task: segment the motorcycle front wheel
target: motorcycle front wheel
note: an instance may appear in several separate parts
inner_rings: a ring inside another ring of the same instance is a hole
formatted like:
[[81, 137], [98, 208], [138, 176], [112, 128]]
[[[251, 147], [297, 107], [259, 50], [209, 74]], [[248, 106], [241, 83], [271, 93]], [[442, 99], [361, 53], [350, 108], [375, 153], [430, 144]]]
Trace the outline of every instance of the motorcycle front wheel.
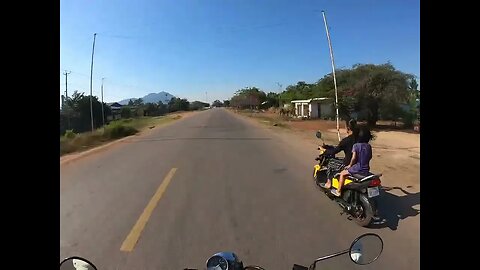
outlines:
[[318, 185], [322, 183], [326, 183], [327, 179], [326, 170], [321, 170], [316, 173], [316, 176], [315, 173], [315, 169], [314, 167], [312, 174], [315, 184]]

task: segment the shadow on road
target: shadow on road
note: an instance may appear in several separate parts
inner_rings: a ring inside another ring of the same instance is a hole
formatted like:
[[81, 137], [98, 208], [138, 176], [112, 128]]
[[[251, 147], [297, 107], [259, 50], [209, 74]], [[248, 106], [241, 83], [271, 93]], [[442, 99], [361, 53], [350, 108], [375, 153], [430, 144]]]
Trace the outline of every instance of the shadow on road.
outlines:
[[[419, 210], [420, 206], [420, 192], [414, 193], [409, 192], [400, 187], [383, 187], [381, 194], [377, 199], [378, 211], [379, 217], [386, 220], [383, 224], [376, 225], [372, 225], [372, 228], [383, 228], [388, 227], [392, 230], [396, 230], [399, 224], [399, 221], [407, 218], [417, 216], [420, 212], [420, 211], [412, 207], [416, 206]], [[388, 192], [394, 190], [399, 190], [405, 195], [398, 195]]]

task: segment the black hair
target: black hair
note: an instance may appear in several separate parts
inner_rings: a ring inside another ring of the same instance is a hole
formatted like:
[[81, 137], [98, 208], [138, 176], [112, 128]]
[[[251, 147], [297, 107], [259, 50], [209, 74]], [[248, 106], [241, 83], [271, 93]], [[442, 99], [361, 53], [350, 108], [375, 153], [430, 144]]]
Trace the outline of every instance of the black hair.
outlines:
[[373, 137], [371, 132], [369, 128], [365, 126], [361, 127], [358, 133], [358, 142], [361, 143], [368, 143]]
[[352, 136], [353, 136], [355, 142], [357, 142], [358, 139], [359, 127], [356, 120], [352, 118], [347, 123], [347, 128], [352, 132]]
[[350, 119], [347, 123], [347, 128], [353, 131], [357, 126], [357, 122], [356, 120], [352, 118], [353, 119]]

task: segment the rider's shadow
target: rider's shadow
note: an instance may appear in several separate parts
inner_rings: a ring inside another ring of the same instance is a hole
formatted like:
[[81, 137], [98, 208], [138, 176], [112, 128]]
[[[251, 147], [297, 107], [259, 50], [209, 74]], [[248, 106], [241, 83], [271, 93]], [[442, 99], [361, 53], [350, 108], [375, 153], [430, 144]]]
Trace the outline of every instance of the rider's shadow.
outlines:
[[[420, 212], [420, 192], [414, 193], [409, 192], [400, 187], [384, 187], [381, 191], [381, 196], [377, 197], [378, 215], [381, 218], [386, 220], [383, 224], [371, 226], [374, 227], [381, 228], [388, 227], [392, 230], [396, 230], [398, 226], [399, 221], [407, 218], [417, 216]], [[390, 192], [400, 193], [395, 190], [400, 190], [403, 194], [399, 195]]]

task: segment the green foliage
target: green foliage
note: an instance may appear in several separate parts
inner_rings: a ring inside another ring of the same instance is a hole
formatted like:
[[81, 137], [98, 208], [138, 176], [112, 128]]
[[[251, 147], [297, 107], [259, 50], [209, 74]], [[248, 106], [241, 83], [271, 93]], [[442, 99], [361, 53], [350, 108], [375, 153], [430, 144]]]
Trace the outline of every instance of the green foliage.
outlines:
[[[70, 129], [77, 133], [83, 132], [92, 130], [91, 128], [90, 96], [85, 96], [84, 93], [80, 93], [75, 90], [71, 97], [66, 98], [60, 114], [60, 134], [64, 134], [67, 129]], [[102, 103], [98, 101], [98, 97], [92, 96], [92, 105], [94, 128], [97, 128], [103, 125], [102, 108]], [[103, 106], [104, 108], [105, 118], [111, 114], [111, 108], [104, 103]]]
[[169, 112], [184, 111], [188, 111], [190, 106], [190, 102], [186, 99], [183, 99], [174, 97], [174, 98], [171, 99], [168, 104], [168, 110]]
[[103, 135], [106, 139], [116, 139], [136, 134], [138, 130], [131, 126], [121, 122], [112, 122], [112, 123], [106, 126]]
[[[370, 126], [374, 126], [379, 118], [380, 110], [382, 115], [386, 115], [390, 118], [401, 117], [402, 113], [399, 105], [408, 103], [413, 99], [419, 98], [418, 83], [413, 75], [404, 73], [395, 69], [391, 63], [379, 64], [381, 65], [367, 64], [358, 64], [354, 65], [349, 69], [340, 69], [336, 71], [336, 77], [338, 93], [339, 107], [339, 113], [341, 118], [348, 119], [354, 115], [359, 115], [367, 121]], [[335, 98], [334, 83], [332, 73], [326, 75], [315, 83], [311, 84], [300, 81], [295, 85], [291, 85], [287, 86], [285, 91], [280, 94], [280, 100], [285, 103], [292, 100], [307, 99], [318, 97], [324, 97]]]
[[259, 105], [263, 102], [267, 100], [267, 97], [264, 91], [262, 91], [256, 87], [247, 87], [236, 91], [234, 97], [232, 97], [230, 104], [235, 107], [244, 108], [258, 108]]
[[122, 118], [128, 118], [132, 117], [132, 113], [130, 108], [128, 107], [125, 107], [121, 108], [121, 113], [120, 113]]
[[75, 138], [76, 134], [77, 133], [72, 132], [74, 131], [70, 129], [71, 130], [66, 130], [65, 135], [64, 134], [65, 138], [70, 139], [71, 139]]
[[223, 107], [223, 103], [219, 100], [215, 100], [212, 104], [212, 106], [217, 107]]

